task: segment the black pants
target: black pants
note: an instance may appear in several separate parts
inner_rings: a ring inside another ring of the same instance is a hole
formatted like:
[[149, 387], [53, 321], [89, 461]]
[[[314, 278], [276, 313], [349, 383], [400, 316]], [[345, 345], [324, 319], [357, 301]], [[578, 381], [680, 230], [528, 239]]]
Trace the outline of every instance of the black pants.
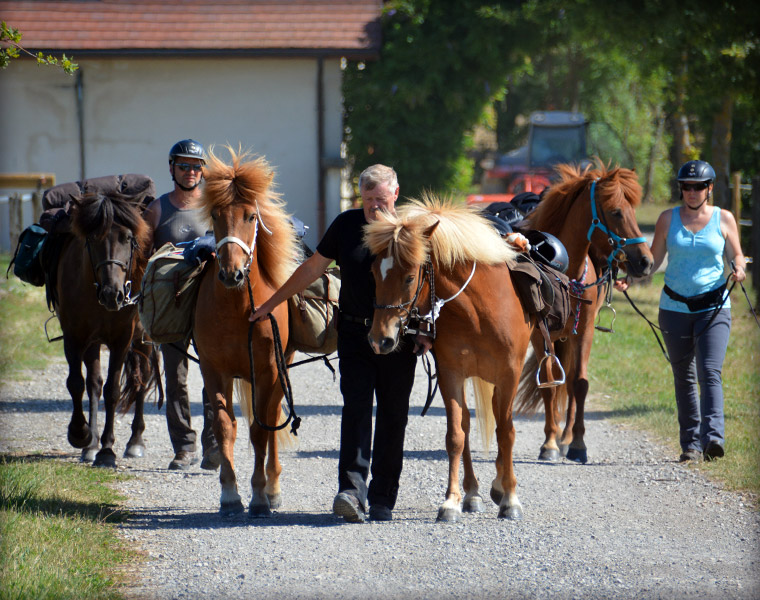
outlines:
[[[409, 398], [413, 385], [417, 358], [412, 352], [410, 342], [406, 341], [400, 350], [388, 355], [376, 355], [367, 341], [368, 328], [360, 325], [341, 324], [338, 342], [339, 365], [341, 378], [340, 385], [344, 403], [342, 412], [339, 469], [339, 492], [347, 492], [356, 496], [365, 509], [367, 504], [382, 505], [392, 509], [396, 501], [402, 467], [405, 429], [408, 420]], [[377, 402], [374, 449], [372, 443], [372, 423], [373, 401], [376, 396]], [[371, 469], [372, 478], [368, 489], [366, 483]]]
[[[191, 425], [190, 401], [187, 387], [188, 365], [188, 358], [171, 344], [163, 344], [161, 348], [164, 360], [164, 367], [166, 386], [166, 416], [169, 435], [175, 454], [182, 451], [189, 452], [196, 452], [196, 433]], [[204, 417], [204, 423], [201, 438], [203, 452], [216, 446], [212, 428], [213, 412], [203, 389], [202, 394], [202, 402]], [[186, 352], [190, 341], [186, 343], [178, 342], [175, 344]]]

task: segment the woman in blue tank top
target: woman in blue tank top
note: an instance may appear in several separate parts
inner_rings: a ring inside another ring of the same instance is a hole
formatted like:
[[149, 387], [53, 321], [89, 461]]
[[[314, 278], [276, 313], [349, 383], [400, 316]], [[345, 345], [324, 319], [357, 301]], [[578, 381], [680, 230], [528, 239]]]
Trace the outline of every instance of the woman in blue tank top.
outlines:
[[[685, 163], [679, 170], [677, 178], [680, 188], [681, 205], [663, 212], [658, 218], [651, 248], [654, 258], [654, 271], [660, 266], [667, 255], [668, 261], [665, 272], [665, 285], [659, 302], [659, 323], [671, 362], [680, 431], [681, 461], [711, 460], [724, 456], [724, 425], [722, 371], [731, 325], [730, 299], [726, 298], [724, 257], [735, 266], [730, 278], [741, 283], [746, 277], [746, 261], [741, 249], [737, 224], [732, 213], [708, 203], [713, 188], [714, 170], [707, 162], [696, 160]], [[622, 283], [617, 289], [625, 289], [628, 284]], [[724, 305], [714, 314], [725, 297]]]

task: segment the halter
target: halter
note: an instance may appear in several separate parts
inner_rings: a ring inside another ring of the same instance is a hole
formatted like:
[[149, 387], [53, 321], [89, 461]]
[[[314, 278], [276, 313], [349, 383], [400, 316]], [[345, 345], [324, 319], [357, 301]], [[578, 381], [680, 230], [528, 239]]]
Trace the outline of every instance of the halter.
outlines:
[[252, 264], [253, 254], [253, 250], [254, 250], [257, 237], [259, 219], [258, 215], [255, 224], [253, 239], [250, 247], [242, 240], [240, 238], [233, 236], [226, 236], [216, 244], [217, 260], [219, 260], [218, 251], [224, 245], [228, 243], [233, 243], [238, 245], [246, 252], [248, 259], [243, 268], [247, 272]]
[[96, 296], [100, 295], [101, 284], [98, 279], [97, 273], [100, 268], [111, 264], [115, 264], [119, 266], [124, 270], [125, 274], [124, 292], [125, 300], [121, 307], [132, 305], [138, 301], [139, 294], [136, 298], [131, 298], [131, 274], [134, 251], [137, 247], [137, 242], [134, 236], [130, 232], [130, 247], [129, 262], [125, 263], [121, 260], [110, 258], [104, 260], [96, 264], [93, 259], [92, 250], [89, 238], [85, 239], [85, 245], [90, 261], [93, 272], [94, 283], [96, 290]]

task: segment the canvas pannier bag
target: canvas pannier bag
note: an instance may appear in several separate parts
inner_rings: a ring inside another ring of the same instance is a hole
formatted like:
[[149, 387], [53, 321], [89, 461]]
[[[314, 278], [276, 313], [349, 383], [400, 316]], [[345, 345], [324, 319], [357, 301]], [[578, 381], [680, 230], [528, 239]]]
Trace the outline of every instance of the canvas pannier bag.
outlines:
[[155, 343], [161, 344], [188, 340], [192, 333], [194, 314], [198, 289], [206, 262], [191, 264], [184, 260], [183, 249], [166, 242], [149, 260], [142, 281], [140, 298], [138, 302], [138, 311], [141, 322], [149, 338]]
[[47, 232], [40, 225], [34, 224], [26, 228], [19, 236], [17, 247], [14, 255], [9, 265], [8, 270], [13, 266], [13, 273], [20, 279], [35, 286], [43, 286], [45, 282], [45, 272], [41, 258], [43, 247], [47, 237]]
[[289, 348], [312, 354], [329, 354], [337, 350], [337, 333], [338, 305], [341, 282], [339, 268], [331, 268], [324, 273], [301, 293], [290, 298], [288, 302], [289, 318]]

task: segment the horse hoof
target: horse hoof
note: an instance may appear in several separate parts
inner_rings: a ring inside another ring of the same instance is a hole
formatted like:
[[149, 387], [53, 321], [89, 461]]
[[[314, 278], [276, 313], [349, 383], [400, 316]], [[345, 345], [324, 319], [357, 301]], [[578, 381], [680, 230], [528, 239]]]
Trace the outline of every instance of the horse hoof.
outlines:
[[282, 504], [281, 494], [267, 494], [267, 498], [269, 502], [269, 507], [274, 510], [280, 508]]
[[523, 516], [522, 509], [518, 506], [514, 506], [510, 507], [500, 507], [498, 515], [498, 519], [499, 518], [511, 520], [521, 520]]
[[461, 514], [458, 510], [451, 508], [440, 508], [436, 520], [438, 522], [445, 522], [454, 523], [458, 522]]
[[272, 513], [269, 506], [264, 504], [260, 504], [256, 505], [251, 504], [249, 507], [249, 518], [268, 518], [272, 516]]
[[101, 450], [96, 456], [93, 462], [93, 466], [95, 467], [116, 468], [116, 461], [115, 454], [110, 450]]
[[496, 505], [500, 505], [503, 497], [503, 493], [492, 487], [490, 491], [490, 496], [492, 500]]
[[481, 497], [479, 496], [474, 496], [470, 498], [465, 498], [462, 509], [463, 512], [474, 513], [480, 513], [485, 512], [485, 507]]
[[575, 449], [571, 447], [567, 452], [566, 458], [571, 461], [582, 464], [586, 464], [588, 460], [587, 451], [586, 449]]
[[545, 448], [540, 451], [538, 458], [538, 460], [544, 461], [555, 462], [559, 460], [560, 454], [559, 449], [549, 448]]
[[84, 448], [81, 453], [80, 461], [84, 463], [93, 463], [96, 457], [97, 453], [97, 448]]
[[569, 449], [569, 445], [567, 444], [560, 444], [559, 446], [559, 450], [560, 456], [565, 457], [567, 457], [567, 454]]
[[128, 445], [124, 452], [124, 458], [144, 458], [145, 449], [144, 445], [140, 444], [136, 444], [134, 445]]
[[224, 517], [228, 517], [240, 514], [244, 511], [244, 507], [241, 501], [239, 501], [229, 504], [222, 504], [220, 507], [219, 514]]

